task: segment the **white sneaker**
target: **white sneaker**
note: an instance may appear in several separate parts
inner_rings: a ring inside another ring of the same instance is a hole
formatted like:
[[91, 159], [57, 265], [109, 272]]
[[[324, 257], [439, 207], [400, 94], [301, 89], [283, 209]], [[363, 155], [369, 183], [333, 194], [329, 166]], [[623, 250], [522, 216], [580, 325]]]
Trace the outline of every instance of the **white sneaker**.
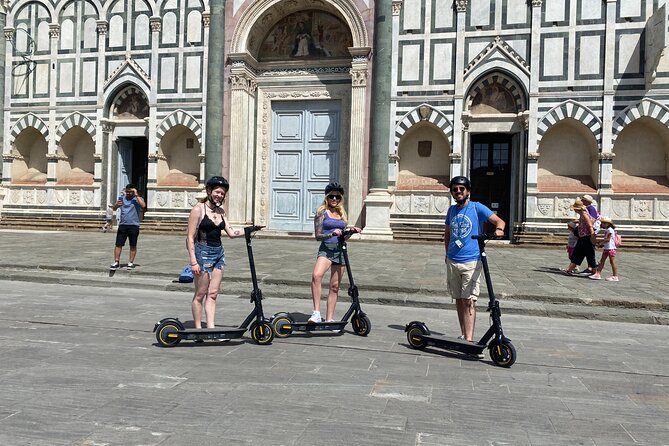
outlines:
[[131, 271], [135, 269], [135, 264], [131, 262], [130, 261], [127, 265], [127, 270]]
[[461, 335], [456, 338], [459, 340], [465, 340], [465, 339], [464, 335]]
[[313, 311], [312, 315], [311, 316], [308, 320], [307, 322], [310, 323], [318, 323], [322, 322], [322, 318], [320, 312], [318, 311]]

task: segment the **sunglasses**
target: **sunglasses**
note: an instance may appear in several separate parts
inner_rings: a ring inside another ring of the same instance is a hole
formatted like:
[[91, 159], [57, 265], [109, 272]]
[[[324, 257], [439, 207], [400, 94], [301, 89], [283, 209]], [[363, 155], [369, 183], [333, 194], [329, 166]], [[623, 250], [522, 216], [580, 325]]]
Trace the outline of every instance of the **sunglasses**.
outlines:
[[331, 194], [327, 196], [328, 199], [341, 200], [342, 198], [342, 196], [341, 195], [337, 195]]
[[456, 186], [451, 188], [451, 192], [463, 192], [467, 189], [463, 186]]

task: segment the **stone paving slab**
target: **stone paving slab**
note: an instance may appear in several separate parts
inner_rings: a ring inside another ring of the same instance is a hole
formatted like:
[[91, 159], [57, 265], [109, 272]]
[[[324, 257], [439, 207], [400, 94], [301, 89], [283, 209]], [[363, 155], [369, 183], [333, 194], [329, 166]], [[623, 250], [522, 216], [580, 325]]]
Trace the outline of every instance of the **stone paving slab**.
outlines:
[[[414, 350], [407, 346], [402, 324], [414, 319], [425, 321], [435, 331], [449, 333], [457, 323], [453, 310], [368, 304], [367, 311], [374, 327], [367, 338], [351, 334], [315, 336], [296, 335], [259, 347], [245, 337], [236, 342], [196, 344], [185, 342], [174, 348], [159, 348], [151, 331], [156, 320], [173, 315], [188, 321], [190, 293], [135, 289], [117, 289], [0, 280], [0, 356], [6, 360], [0, 361], [0, 444], [23, 445], [113, 446], [206, 444], [347, 445], [572, 445], [665, 444], [669, 434], [669, 363], [668, 326], [502, 315], [506, 334], [513, 339], [519, 358], [511, 369], [496, 368], [488, 359], [473, 361], [438, 349]], [[248, 301], [231, 295], [220, 295], [217, 317], [221, 323], [239, 322], [252, 309]], [[269, 297], [263, 302], [267, 313], [303, 307], [305, 300]], [[477, 334], [485, 330], [485, 320], [479, 319]]]

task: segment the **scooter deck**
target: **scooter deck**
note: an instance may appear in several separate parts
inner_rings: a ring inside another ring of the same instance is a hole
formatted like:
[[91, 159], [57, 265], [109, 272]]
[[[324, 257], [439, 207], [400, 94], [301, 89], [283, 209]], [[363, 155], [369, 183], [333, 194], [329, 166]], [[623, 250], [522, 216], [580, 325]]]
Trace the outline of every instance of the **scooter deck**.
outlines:
[[480, 344], [474, 343], [461, 339], [444, 336], [434, 335], [433, 334], [429, 335], [419, 334], [426, 341], [427, 345], [430, 345], [448, 350], [471, 354], [477, 354], [482, 353], [487, 346], [486, 344]]
[[[303, 332], [324, 331], [342, 331], [349, 321], [335, 321], [333, 322], [320, 322], [316, 323], [302, 322], [294, 322], [290, 324], [290, 328], [294, 332], [299, 331]], [[283, 325], [287, 325], [287, 323]]]
[[234, 339], [241, 338], [246, 330], [245, 328], [231, 327], [217, 327], [215, 328], [203, 328], [199, 329], [191, 328], [178, 331], [178, 335], [184, 340], [201, 340]]

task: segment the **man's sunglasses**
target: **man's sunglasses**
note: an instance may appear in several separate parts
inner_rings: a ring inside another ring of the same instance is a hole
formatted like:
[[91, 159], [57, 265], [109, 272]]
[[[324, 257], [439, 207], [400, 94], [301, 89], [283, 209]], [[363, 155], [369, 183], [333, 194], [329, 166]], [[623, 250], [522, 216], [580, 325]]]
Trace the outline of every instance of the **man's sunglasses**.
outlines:
[[451, 192], [464, 192], [466, 189], [466, 187], [462, 186], [456, 186], [451, 188]]
[[342, 196], [341, 195], [337, 195], [331, 194], [327, 196], [328, 199], [341, 200], [342, 198]]

